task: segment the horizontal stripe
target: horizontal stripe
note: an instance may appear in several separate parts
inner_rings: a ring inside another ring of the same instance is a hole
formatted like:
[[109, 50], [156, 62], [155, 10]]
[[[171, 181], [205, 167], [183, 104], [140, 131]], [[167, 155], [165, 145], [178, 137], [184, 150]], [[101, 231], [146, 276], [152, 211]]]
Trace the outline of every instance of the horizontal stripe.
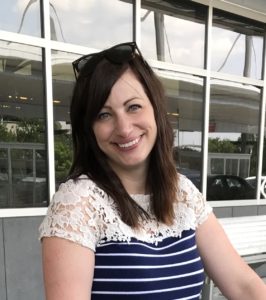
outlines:
[[99, 282], [147, 282], [152, 281], [150, 282], [157, 281], [161, 281], [165, 280], [182, 278], [191, 276], [192, 275], [201, 274], [205, 271], [202, 269], [199, 270], [194, 272], [182, 274], [183, 275], [177, 275], [164, 277], [150, 278], [96, 278], [92, 281]]
[[179, 287], [164, 289], [158, 290], [140, 291], [126, 291], [120, 292], [122, 291], [97, 291], [93, 290], [92, 293], [94, 294], [98, 294], [123, 295], [142, 295], [147, 294], [162, 293], [186, 289], [203, 285], [203, 283], [205, 282], [202, 281], [189, 285]]
[[181, 298], [171, 299], [174, 300], [188, 300], [195, 299], [199, 299], [199, 298], [201, 294], [201, 293], [187, 297]]
[[[190, 276], [172, 279], [158, 281], [154, 281], [122, 282], [114, 282], [109, 281], [103, 282], [97, 282], [93, 281], [93, 290], [100, 291], [119, 291], [123, 292], [130, 291], [134, 291], [138, 292], [154, 290], [161, 290], [170, 289], [178, 287], [185, 286], [193, 284], [197, 282], [204, 281], [204, 273], [201, 273]], [[195, 293], [200, 291], [201, 287], [196, 287], [198, 288], [184, 289], [185, 293], [178, 291], [171, 292], [175, 295], [179, 293], [184, 296], [187, 296], [193, 294], [190, 289], [194, 289]], [[176, 275], [173, 272], [172, 276]], [[142, 275], [137, 277], [143, 277]], [[155, 275], [150, 277], [156, 277]]]
[[131, 256], [120, 256], [122, 257], [117, 256], [111, 257], [113, 256], [103, 257], [96, 257], [95, 261], [95, 265], [102, 266], [100, 265], [109, 266], [124, 266], [122, 265], [131, 266], [133, 265], [138, 266], [142, 265], [145, 266], [150, 266], [167, 265], [176, 264], [188, 261], [190, 261], [198, 257], [199, 257], [197, 251], [190, 251], [192, 252], [185, 253], [181, 255], [176, 256], [162, 257], [145, 257], [135, 256], [137, 257]]
[[134, 253], [96, 253], [96, 256], [100, 256], [105, 257], [103, 256], [110, 257], [124, 256], [137, 257], [160, 257], [160, 258], [164, 257], [168, 257], [180, 255], [191, 251], [196, 249], [196, 245], [195, 245], [191, 247], [183, 250], [172, 253], [164, 254], [152, 254]]
[[[171, 268], [157, 269], [156, 268], [152, 269], [129, 269], [131, 270], [125, 269], [95, 269], [94, 278], [105, 278], [103, 277], [110, 278], [150, 278], [163, 277], [181, 275], [187, 273], [194, 272], [203, 269], [202, 262], [198, 261], [191, 264], [185, 265], [180, 267], [180, 266], [175, 267]], [[101, 284], [104, 285], [104, 283]]]
[[160, 265], [137, 265], [139, 266], [131, 265], [123, 265], [119, 266], [109, 265], [95, 265], [95, 268], [98, 269], [153, 269], [164, 268], [168, 268], [185, 265], [190, 264], [194, 262], [200, 261], [200, 259], [198, 256], [197, 258], [190, 260], [174, 264]]

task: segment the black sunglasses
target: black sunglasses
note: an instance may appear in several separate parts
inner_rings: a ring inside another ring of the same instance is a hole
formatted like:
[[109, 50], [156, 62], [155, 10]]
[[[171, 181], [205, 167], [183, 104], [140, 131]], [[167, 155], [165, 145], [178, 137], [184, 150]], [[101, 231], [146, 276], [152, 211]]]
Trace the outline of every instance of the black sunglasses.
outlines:
[[122, 43], [100, 52], [85, 55], [76, 60], [72, 63], [76, 80], [80, 76], [84, 77], [88, 76], [91, 71], [93, 71], [96, 66], [102, 58], [106, 58], [111, 62], [115, 64], [122, 64], [130, 61], [135, 58], [136, 55], [138, 55], [146, 66], [147, 64], [142, 55], [136, 43], [134, 42], [128, 42], [126, 43]]

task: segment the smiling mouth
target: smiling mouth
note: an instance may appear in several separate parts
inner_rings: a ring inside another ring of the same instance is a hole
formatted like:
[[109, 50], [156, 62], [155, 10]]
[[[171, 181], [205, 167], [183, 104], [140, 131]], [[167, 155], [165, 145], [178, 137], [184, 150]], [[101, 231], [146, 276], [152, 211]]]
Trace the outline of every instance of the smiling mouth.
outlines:
[[135, 145], [140, 141], [141, 137], [139, 137], [134, 140], [127, 143], [121, 144], [116, 144], [121, 148], [125, 148], [123, 149], [131, 147], [134, 145]]

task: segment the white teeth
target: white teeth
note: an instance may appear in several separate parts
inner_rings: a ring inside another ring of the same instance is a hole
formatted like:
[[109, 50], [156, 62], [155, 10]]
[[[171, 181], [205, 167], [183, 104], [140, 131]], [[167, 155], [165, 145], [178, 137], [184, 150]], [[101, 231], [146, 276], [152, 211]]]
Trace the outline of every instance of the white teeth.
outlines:
[[138, 143], [140, 138], [138, 138], [130, 142], [123, 144], [118, 144], [118, 146], [122, 148], [126, 148], [129, 147]]

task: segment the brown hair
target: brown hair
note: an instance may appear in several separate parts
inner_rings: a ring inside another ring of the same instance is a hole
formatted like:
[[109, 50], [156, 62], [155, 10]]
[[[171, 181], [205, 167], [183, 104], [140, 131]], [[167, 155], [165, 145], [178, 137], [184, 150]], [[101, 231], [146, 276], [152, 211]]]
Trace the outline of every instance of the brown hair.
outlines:
[[151, 194], [151, 204], [152, 210], [157, 220], [170, 225], [175, 217], [173, 204], [177, 196], [176, 190], [178, 177], [173, 158], [172, 145], [173, 147], [173, 131], [167, 117], [164, 91], [161, 83], [151, 68], [143, 62], [142, 58], [137, 55], [133, 59], [128, 62], [121, 64], [114, 64], [103, 57], [93, 71], [86, 76], [78, 78], [74, 90], [70, 110], [70, 115], [72, 127], [73, 151], [73, 162], [68, 176], [73, 179], [77, 179], [81, 174], [85, 174], [91, 179], [110, 196], [114, 199], [120, 212], [122, 220], [131, 227], [138, 227], [140, 219], [149, 218], [148, 214], [132, 199], [123, 186], [119, 178], [108, 164], [106, 156], [99, 148], [93, 131], [93, 124], [99, 112], [106, 101], [114, 84], [129, 67], [142, 85], [153, 107], [157, 129], [157, 136], [155, 144], [151, 152], [147, 178], [147, 186]]

